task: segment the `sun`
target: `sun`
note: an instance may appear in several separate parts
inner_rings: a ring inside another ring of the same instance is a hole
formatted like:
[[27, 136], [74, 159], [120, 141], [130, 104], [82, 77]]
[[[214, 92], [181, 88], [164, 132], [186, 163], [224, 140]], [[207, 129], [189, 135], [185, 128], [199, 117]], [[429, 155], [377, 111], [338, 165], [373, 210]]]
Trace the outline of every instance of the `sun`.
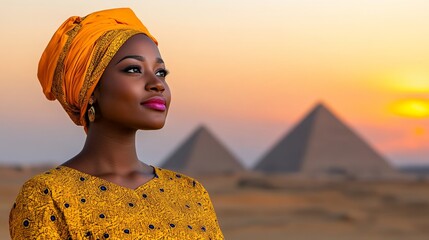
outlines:
[[392, 104], [391, 109], [393, 113], [398, 115], [400, 116], [414, 118], [424, 118], [429, 117], [429, 100], [425, 99], [407, 99], [403, 100], [400, 100]]

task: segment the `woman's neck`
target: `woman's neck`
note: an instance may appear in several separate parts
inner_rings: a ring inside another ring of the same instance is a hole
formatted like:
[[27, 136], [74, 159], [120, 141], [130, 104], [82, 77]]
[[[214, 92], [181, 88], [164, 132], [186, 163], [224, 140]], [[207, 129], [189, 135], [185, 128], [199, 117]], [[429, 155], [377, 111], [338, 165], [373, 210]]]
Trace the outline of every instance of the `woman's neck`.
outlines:
[[139, 160], [137, 155], [135, 142], [136, 134], [136, 130], [127, 130], [112, 128], [107, 128], [100, 126], [94, 125], [89, 128], [85, 144], [81, 152], [64, 165], [76, 168], [92, 175], [104, 175], [108, 174], [119, 175], [127, 175], [133, 172], [142, 171], [144, 166]]

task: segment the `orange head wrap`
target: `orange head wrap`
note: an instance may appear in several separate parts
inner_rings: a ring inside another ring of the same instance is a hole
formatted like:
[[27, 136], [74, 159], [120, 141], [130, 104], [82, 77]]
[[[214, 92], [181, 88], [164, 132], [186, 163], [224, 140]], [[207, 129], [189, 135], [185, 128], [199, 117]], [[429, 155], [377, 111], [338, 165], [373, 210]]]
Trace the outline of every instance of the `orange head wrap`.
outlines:
[[38, 68], [38, 78], [42, 86], [44, 94], [49, 100], [53, 100], [57, 99], [61, 104], [75, 124], [87, 127], [85, 115], [89, 99], [93, 92], [101, 76], [111, 59], [123, 44], [132, 36], [136, 34], [142, 33], [148, 36], [157, 44], [156, 40], [149, 32], [136, 16], [132, 10], [127, 8], [121, 8], [96, 12], [83, 17], [73, 16], [66, 20], [55, 33], [46, 48], [41, 57]]

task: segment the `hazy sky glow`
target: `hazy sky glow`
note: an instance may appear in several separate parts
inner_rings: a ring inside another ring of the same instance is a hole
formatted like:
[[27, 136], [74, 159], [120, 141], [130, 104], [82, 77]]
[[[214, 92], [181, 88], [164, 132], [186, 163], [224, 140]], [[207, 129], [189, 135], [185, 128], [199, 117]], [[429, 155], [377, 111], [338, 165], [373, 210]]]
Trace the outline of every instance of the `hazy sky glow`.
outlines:
[[2, 114], [0, 128], [0, 163], [27, 163], [48, 162], [61, 163], [76, 154], [82, 146], [85, 136], [83, 129], [75, 126], [57, 102], [49, 102], [44, 98], [36, 74], [39, 57], [53, 33], [64, 20], [73, 15], [83, 16], [93, 11], [116, 7], [131, 7], [158, 40], [161, 52], [171, 73], [168, 80], [173, 94], [173, 100], [166, 127], [159, 131], [140, 133], [138, 146], [140, 158], [152, 164], [159, 164], [200, 124], [205, 124], [248, 166], [252, 165], [318, 102], [323, 101], [342, 119], [356, 130], [393, 164], [429, 164], [429, 41], [429, 1], [368, 0], [356, 1], [339, 0], [253, 1], [111, 1], [104, 0], [82, 1], [27, 1], [2, 1], [0, 11], [0, 26], [2, 33], [0, 48], [2, 55], [0, 67], [0, 109]]

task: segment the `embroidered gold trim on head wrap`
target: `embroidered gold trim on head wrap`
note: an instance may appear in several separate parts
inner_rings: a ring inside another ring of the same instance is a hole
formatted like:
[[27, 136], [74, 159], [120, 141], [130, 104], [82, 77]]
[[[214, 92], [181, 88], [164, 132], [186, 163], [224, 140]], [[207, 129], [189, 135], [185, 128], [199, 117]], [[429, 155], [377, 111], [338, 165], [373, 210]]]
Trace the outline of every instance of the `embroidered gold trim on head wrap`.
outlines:
[[42, 86], [45, 96], [50, 100], [58, 100], [66, 111], [75, 124], [84, 126], [87, 131], [87, 122], [85, 118], [85, 114], [89, 99], [106, 67], [119, 49], [129, 38], [136, 34], [145, 34], [158, 44], [156, 40], [136, 16], [132, 10], [127, 8], [120, 8], [95, 12], [83, 17], [73, 16], [66, 20], [54, 34], [43, 53], [39, 62], [38, 71], [38, 78]]

